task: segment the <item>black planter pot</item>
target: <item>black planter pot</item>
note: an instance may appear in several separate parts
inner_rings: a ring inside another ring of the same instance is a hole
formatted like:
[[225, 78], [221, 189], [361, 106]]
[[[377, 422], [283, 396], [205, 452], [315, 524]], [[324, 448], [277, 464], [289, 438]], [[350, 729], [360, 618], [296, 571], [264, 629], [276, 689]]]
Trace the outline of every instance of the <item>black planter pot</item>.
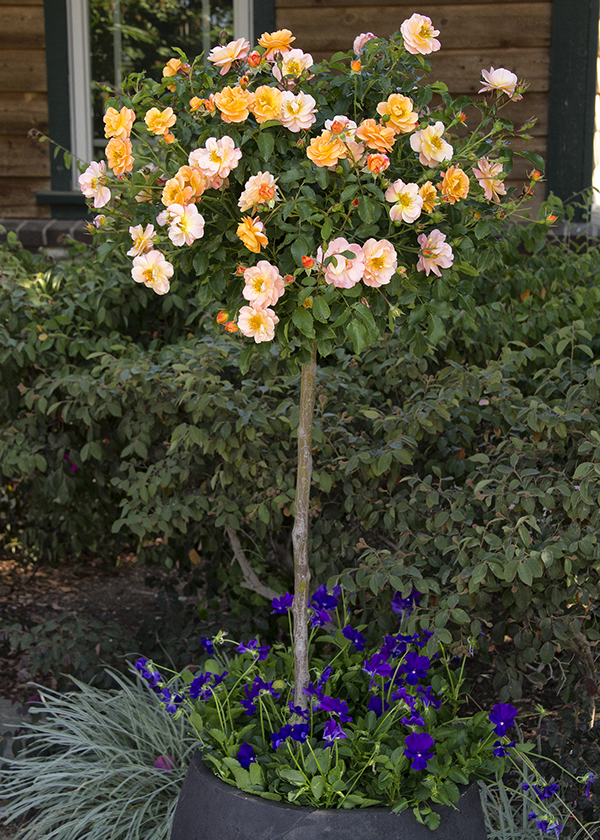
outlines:
[[416, 821], [411, 811], [395, 814], [386, 808], [350, 809], [319, 809], [268, 800], [242, 791], [224, 782], [210, 772], [196, 752], [184, 781], [175, 814], [171, 840], [392, 840], [486, 840], [485, 825], [477, 785], [473, 783], [463, 789], [457, 810], [444, 806], [432, 806], [442, 816], [440, 827], [433, 832]]

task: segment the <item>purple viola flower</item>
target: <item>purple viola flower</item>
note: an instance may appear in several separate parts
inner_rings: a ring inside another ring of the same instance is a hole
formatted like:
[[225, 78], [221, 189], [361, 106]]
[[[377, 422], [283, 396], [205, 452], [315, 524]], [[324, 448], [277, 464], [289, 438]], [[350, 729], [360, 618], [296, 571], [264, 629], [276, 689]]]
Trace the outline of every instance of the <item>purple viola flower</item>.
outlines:
[[387, 659], [392, 658], [396, 658], [404, 654], [408, 648], [408, 643], [412, 640], [410, 636], [403, 636], [401, 633], [396, 636], [388, 636], [384, 637], [384, 643], [381, 648], [380, 653]]
[[284, 615], [293, 607], [293, 595], [286, 592], [283, 596], [273, 599], [271, 604], [273, 608], [270, 614], [279, 614]]
[[392, 693], [391, 698], [394, 701], [402, 700], [408, 705], [411, 710], [414, 710], [416, 703], [416, 698], [412, 695], [403, 687], [401, 687]]
[[404, 661], [400, 667], [400, 672], [405, 675], [405, 680], [408, 684], [413, 686], [417, 685], [419, 681], [426, 678], [428, 670], [431, 665], [431, 661], [427, 656], [422, 656], [410, 650], [406, 655]]
[[213, 655], [215, 652], [214, 644], [208, 637], [204, 636], [200, 639], [201, 644], [205, 650], [209, 655]]
[[175, 767], [175, 763], [173, 758], [169, 755], [161, 755], [155, 760], [154, 764], [154, 768], [159, 769], [165, 771], [170, 774]]
[[260, 647], [257, 639], [249, 640], [248, 644], [241, 642], [236, 649], [238, 653], [251, 653], [257, 657], [258, 661], [262, 661], [266, 660], [269, 654], [270, 650], [269, 646]]
[[550, 783], [542, 789], [535, 785], [533, 787], [535, 791], [542, 800], [548, 799], [553, 797], [559, 790], [560, 786], [556, 783]]
[[160, 673], [160, 672], [155, 669], [153, 663], [149, 660], [141, 656], [135, 663], [135, 667], [140, 673], [143, 678], [149, 683], [150, 687], [155, 688], [160, 683], [165, 681]]
[[555, 823], [550, 824], [547, 830], [549, 834], [549, 832], [554, 830], [556, 840], [559, 840], [559, 836], [564, 827], [563, 825], [557, 822], [553, 822]]
[[385, 656], [381, 653], [377, 653], [372, 656], [370, 660], [365, 660], [362, 670], [371, 676], [372, 680], [376, 676], [380, 676], [387, 677], [391, 675], [392, 671], [392, 667], [386, 660]]
[[390, 708], [390, 703], [386, 700], [382, 701], [382, 700], [379, 696], [373, 695], [367, 704], [367, 708], [375, 713], [378, 718], [386, 711]]
[[493, 754], [499, 757], [505, 757], [509, 755], [509, 749], [515, 746], [515, 742], [513, 741], [506, 745], [499, 741], [496, 741], [493, 746]]
[[284, 743], [291, 734], [293, 728], [291, 724], [284, 724], [277, 733], [272, 733], [271, 736], [272, 748], [276, 750]]
[[406, 726], [424, 726], [425, 722], [422, 716], [413, 709], [412, 708], [410, 716], [406, 716], [400, 720]]
[[163, 688], [159, 695], [160, 701], [165, 704], [166, 711], [170, 714], [174, 714], [178, 709], [182, 702], [183, 698], [178, 694], [174, 694], [167, 688]]
[[434, 696], [433, 690], [431, 686], [424, 687], [422, 686], [417, 686], [417, 690], [422, 696], [419, 698], [425, 707], [431, 706], [434, 709], [438, 709], [442, 706], [442, 701], [438, 699]]
[[310, 709], [304, 709], [300, 706], [294, 705], [292, 701], [288, 702], [288, 707], [291, 713], [300, 717], [307, 721], [310, 717]]
[[316, 698], [318, 701], [324, 697], [324, 692], [317, 682], [316, 687], [312, 681], [310, 681], [307, 687], [303, 688], [303, 693], [312, 698]]
[[391, 601], [391, 607], [394, 612], [402, 617], [404, 614], [408, 616], [412, 613], [415, 603], [421, 598], [421, 594], [414, 588], [407, 598], [403, 598], [402, 593], [398, 591], [395, 593]]
[[335, 586], [330, 594], [323, 583], [315, 592], [309, 602], [311, 607], [316, 610], [336, 610], [338, 603], [338, 598], [341, 591], [341, 586]]
[[313, 628], [320, 627], [324, 626], [332, 621], [332, 617], [328, 611], [324, 609], [317, 609], [313, 607], [311, 609], [312, 614], [309, 619]]
[[506, 735], [506, 730], [514, 725], [514, 721], [518, 714], [518, 710], [513, 706], [509, 704], [499, 703], [493, 707], [492, 711], [489, 715], [489, 721], [493, 724], [495, 733], [501, 736]]
[[304, 743], [307, 739], [310, 733], [310, 724], [306, 723], [302, 724], [295, 724], [291, 726], [291, 730], [289, 736], [294, 740]]
[[251, 764], [256, 762], [256, 759], [253, 747], [245, 742], [240, 748], [237, 754], [236, 753], [236, 758], [241, 766], [244, 768], [248, 768]]
[[323, 738], [331, 745], [334, 740], [346, 738], [348, 737], [341, 727], [341, 724], [332, 719], [326, 722], [323, 734]]
[[422, 770], [426, 768], [428, 762], [433, 756], [432, 748], [435, 740], [427, 733], [412, 733], [405, 738], [405, 746], [404, 755], [411, 760], [411, 768], [415, 770]]
[[349, 625], [348, 625], [342, 629], [342, 635], [349, 641], [353, 643], [356, 650], [360, 651], [364, 650], [365, 646], [365, 638], [363, 634], [358, 631], [354, 629]]
[[317, 710], [324, 711], [338, 715], [338, 716], [342, 722], [352, 721], [352, 718], [349, 714], [349, 709], [346, 701], [328, 696], [323, 696], [320, 700], [319, 704], [315, 707]]
[[584, 796], [590, 800], [591, 796], [590, 789], [591, 791], [591, 786], [595, 780], [595, 775], [590, 772], [587, 777], [587, 783]]
[[201, 696], [203, 700], [208, 698], [212, 692], [209, 687], [210, 680], [213, 675], [209, 672], [199, 674], [193, 679], [189, 686], [189, 696], [193, 699], [197, 699]]

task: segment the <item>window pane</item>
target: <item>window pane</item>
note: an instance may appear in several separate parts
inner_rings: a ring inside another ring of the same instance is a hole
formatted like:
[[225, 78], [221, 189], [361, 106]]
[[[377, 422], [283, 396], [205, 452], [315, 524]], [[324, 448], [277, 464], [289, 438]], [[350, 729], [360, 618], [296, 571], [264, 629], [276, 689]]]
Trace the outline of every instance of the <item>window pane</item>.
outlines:
[[172, 47], [179, 47], [191, 59], [218, 43], [221, 31], [226, 30], [229, 39], [233, 37], [233, 0], [147, 0], [123, 0], [119, 4], [109, 0], [90, 0], [90, 14], [92, 73], [92, 95], [94, 118], [94, 146], [105, 146], [103, 120], [104, 104], [109, 94], [98, 89], [98, 82], [119, 89], [122, 79], [132, 72], [145, 71], [147, 75], [158, 80], [162, 77], [162, 69], [168, 60], [176, 56]]

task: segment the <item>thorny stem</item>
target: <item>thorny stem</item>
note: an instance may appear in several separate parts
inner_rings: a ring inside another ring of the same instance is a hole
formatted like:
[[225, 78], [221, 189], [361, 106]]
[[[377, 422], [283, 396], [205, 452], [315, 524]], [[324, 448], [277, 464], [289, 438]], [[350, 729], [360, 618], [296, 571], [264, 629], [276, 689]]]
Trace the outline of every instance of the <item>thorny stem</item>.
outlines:
[[294, 657], [294, 704], [304, 709], [307, 707], [307, 695], [302, 690], [308, 686], [309, 678], [308, 653], [308, 601], [310, 577], [310, 570], [308, 560], [308, 540], [310, 491], [312, 470], [312, 430], [315, 400], [316, 380], [316, 343], [313, 344], [311, 363], [302, 365], [297, 449], [298, 453], [294, 522], [292, 534], [294, 561], [293, 643]]

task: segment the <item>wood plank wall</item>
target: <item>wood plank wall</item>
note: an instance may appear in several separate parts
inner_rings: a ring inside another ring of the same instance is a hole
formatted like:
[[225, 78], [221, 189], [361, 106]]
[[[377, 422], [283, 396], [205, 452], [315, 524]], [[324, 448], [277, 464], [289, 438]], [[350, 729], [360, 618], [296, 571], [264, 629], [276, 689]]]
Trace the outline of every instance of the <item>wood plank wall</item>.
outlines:
[[50, 188], [49, 146], [28, 138], [28, 132], [32, 127], [47, 133], [48, 119], [43, 0], [0, 0], [0, 145], [0, 218], [50, 218], [50, 209], [36, 204], [35, 195], [38, 190]]
[[[506, 117], [518, 124], [535, 115], [538, 121], [531, 132], [533, 139], [524, 147], [545, 157], [547, 142], [547, 117], [552, 0], [535, 0], [528, 2], [513, 0], [429, 0], [419, 3], [404, 0], [276, 0], [276, 28], [289, 28], [297, 38], [294, 45], [312, 54], [316, 62], [329, 57], [336, 51], [350, 49], [357, 33], [370, 31], [385, 38], [400, 28], [402, 22], [416, 12], [430, 17], [436, 29], [440, 30], [441, 50], [430, 57], [432, 68], [431, 78], [445, 81], [452, 95], [476, 94], [480, 87], [481, 69], [507, 67], [530, 85], [522, 101], [508, 105], [505, 110]], [[515, 165], [507, 184], [521, 188], [531, 165], [523, 159], [515, 158]], [[543, 188], [540, 184], [531, 210], [535, 210], [543, 196]]]

